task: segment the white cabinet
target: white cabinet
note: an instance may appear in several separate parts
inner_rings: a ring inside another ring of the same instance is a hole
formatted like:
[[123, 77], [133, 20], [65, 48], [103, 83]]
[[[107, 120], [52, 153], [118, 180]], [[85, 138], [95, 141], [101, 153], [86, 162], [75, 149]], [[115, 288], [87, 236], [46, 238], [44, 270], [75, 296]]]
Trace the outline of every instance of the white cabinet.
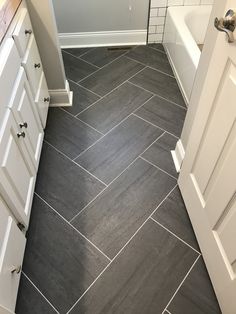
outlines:
[[36, 170], [33, 164], [27, 149], [27, 146], [25, 140], [25, 134], [16, 123], [10, 110], [7, 109], [0, 132], [0, 191], [2, 195], [18, 221], [27, 227], [28, 226], [36, 176]]
[[38, 168], [41, 150], [43, 139], [43, 131], [37, 108], [34, 102], [27, 78], [25, 74], [24, 70], [21, 66], [20, 68], [13, 91], [11, 100], [9, 104], [9, 108], [12, 109], [13, 114], [16, 121], [20, 129], [25, 135], [24, 139], [29, 153], [31, 157], [36, 169]]
[[0, 197], [0, 304], [11, 311], [15, 312], [14, 311], [16, 300], [21, 271], [21, 267], [25, 248], [26, 240], [24, 234], [20, 231], [12, 217], [10, 215], [6, 205]]

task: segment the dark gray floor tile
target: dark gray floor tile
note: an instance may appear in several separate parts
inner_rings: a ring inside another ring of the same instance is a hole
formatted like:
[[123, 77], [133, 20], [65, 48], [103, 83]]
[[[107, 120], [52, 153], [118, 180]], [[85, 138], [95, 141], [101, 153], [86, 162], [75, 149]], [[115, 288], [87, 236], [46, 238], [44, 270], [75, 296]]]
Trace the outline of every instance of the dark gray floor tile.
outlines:
[[178, 139], [171, 135], [167, 133], [165, 133], [162, 137], [151, 146], [142, 156], [143, 157], [160, 168], [177, 178], [178, 177], [178, 173], [176, 171], [172, 157], [171, 152], [171, 150], [174, 150]]
[[65, 110], [74, 115], [76, 115], [78, 114], [89, 106], [93, 103], [99, 99], [100, 98], [93, 93], [74, 83], [70, 81], [69, 83], [70, 85], [70, 90], [73, 91], [73, 105], [70, 107], [63, 107]]
[[64, 217], [68, 220], [72, 219], [76, 214], [100, 192], [105, 186], [74, 163], [56, 151], [56, 150], [44, 142], [41, 158], [39, 170], [37, 177], [36, 188], [36, 192], [43, 198]]
[[87, 63], [86, 62], [63, 51], [62, 52], [66, 75], [67, 77], [75, 82], [77, 82], [84, 78], [98, 69], [98, 68], [94, 66]]
[[103, 133], [107, 132], [144, 103], [153, 95], [129, 83], [125, 83], [122, 85], [107, 96], [99, 101], [93, 106], [84, 111], [79, 117], [81, 119], [89, 124], [98, 130]]
[[221, 312], [214, 292], [204, 263], [202, 258], [200, 258], [179, 290], [171, 303], [168, 309], [174, 314], [220, 314]]
[[153, 218], [159, 222], [164, 226], [197, 250], [200, 251], [193, 229], [190, 220], [185, 206], [180, 192], [178, 186], [161, 205], [158, 209], [153, 215]]
[[46, 313], [49, 314], [55, 314], [57, 313], [54, 309], [44, 298], [31, 283], [22, 273], [21, 277], [18, 295], [17, 299], [16, 310], [15, 309], [16, 314], [33, 314], [31, 313], [38, 314]]
[[129, 50], [119, 49], [121, 50], [116, 49], [112, 49], [108, 47], [98, 47], [85, 54], [85, 55], [81, 57], [82, 59], [91, 63], [99, 67], [101, 67], [111, 62], [115, 59], [127, 52]]
[[102, 96], [103, 96], [115, 88], [123, 82], [131, 77], [136, 73], [141, 70], [144, 66], [132, 60], [128, 59], [124, 57], [122, 57], [103, 68], [95, 73], [95, 74], [80, 82], [81, 85], [85, 87]]
[[109, 183], [116, 177], [157, 138], [162, 134], [161, 130], [134, 116], [131, 116], [122, 123], [80, 156], [75, 160], [77, 162], [104, 182]]
[[134, 112], [141, 117], [173, 134], [180, 138], [186, 114], [186, 110], [183, 108], [161, 98], [156, 96], [149, 101], [142, 107], [138, 111]]
[[124, 172], [115, 182], [110, 185], [108, 189], [86, 208], [86, 210], [82, 213], [73, 221], [73, 225], [110, 257], [113, 258], [143, 223], [176, 184], [176, 181], [164, 173], [139, 158], [135, 163]]
[[191, 249], [152, 221], [148, 221], [97, 281], [72, 310], [71, 314], [87, 313], [100, 314], [116, 313], [139, 314], [161, 314], [167, 304], [193, 263], [196, 258], [196, 253]]
[[79, 57], [84, 54], [88, 52], [88, 51], [94, 49], [92, 48], [65, 48], [67, 49], [63, 49], [63, 51], [67, 52], [77, 57]]
[[50, 108], [47, 121], [47, 126], [45, 132], [45, 140], [72, 159], [76, 157], [83, 151], [91, 145], [102, 136], [102, 135], [82, 122], [76, 118], [65, 112], [59, 108]]
[[173, 77], [169, 76], [157, 71], [150, 68], [146, 68], [131, 79], [131, 82], [140, 86], [156, 94], [180, 105], [184, 107], [186, 107], [182, 96], [176, 81]]
[[164, 46], [160, 43], [154, 43], [152, 44], [148, 44], [148, 47], [150, 47], [157, 50], [161, 51], [165, 53]]
[[[66, 313], [104, 268], [108, 264], [108, 260], [75, 230], [70, 226], [39, 198], [35, 196], [32, 210], [30, 227], [27, 236], [28, 240], [26, 250], [23, 267], [25, 273], [46, 297], [58, 310], [61, 313]], [[34, 313], [33, 308], [31, 313]]]
[[163, 52], [149, 48], [148, 46], [138, 46], [138, 47], [130, 51], [127, 55], [129, 57], [148, 66], [149, 66], [173, 76], [173, 72], [170, 65], [166, 55]]

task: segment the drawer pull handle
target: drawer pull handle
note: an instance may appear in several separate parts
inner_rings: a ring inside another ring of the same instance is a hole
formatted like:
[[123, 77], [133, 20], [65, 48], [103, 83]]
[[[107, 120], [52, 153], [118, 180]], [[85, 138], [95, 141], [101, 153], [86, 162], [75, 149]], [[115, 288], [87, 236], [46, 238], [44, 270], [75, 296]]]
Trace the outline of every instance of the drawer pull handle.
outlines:
[[25, 35], [31, 35], [32, 34], [32, 30], [30, 28], [29, 30], [25, 30]]
[[19, 132], [18, 134], [17, 132], [17, 137], [20, 138], [21, 137], [25, 138], [25, 132]]
[[27, 122], [24, 122], [19, 124], [20, 128], [27, 128], [28, 126]]
[[13, 267], [13, 269], [11, 271], [12, 274], [17, 273], [15, 274], [19, 274], [21, 271], [22, 267], [20, 266], [16, 267]]
[[41, 64], [39, 63], [35, 63], [34, 66], [36, 68], [40, 68], [41, 66]]
[[45, 102], [50, 102], [50, 97], [48, 97], [46, 98], [45, 96], [44, 101]]

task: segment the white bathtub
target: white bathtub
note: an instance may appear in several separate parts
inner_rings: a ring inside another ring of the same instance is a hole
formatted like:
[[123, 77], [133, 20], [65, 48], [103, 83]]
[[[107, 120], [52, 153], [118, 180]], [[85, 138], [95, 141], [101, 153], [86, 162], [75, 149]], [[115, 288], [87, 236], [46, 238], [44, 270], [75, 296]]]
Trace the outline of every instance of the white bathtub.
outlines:
[[200, 58], [201, 52], [198, 46], [204, 44], [204, 41], [207, 28], [212, 7], [211, 5], [203, 5], [201, 6], [181, 6], [169, 7], [167, 11], [167, 15], [164, 36], [164, 41], [163, 43], [168, 56], [187, 104], [188, 105], [190, 98], [196, 72]]

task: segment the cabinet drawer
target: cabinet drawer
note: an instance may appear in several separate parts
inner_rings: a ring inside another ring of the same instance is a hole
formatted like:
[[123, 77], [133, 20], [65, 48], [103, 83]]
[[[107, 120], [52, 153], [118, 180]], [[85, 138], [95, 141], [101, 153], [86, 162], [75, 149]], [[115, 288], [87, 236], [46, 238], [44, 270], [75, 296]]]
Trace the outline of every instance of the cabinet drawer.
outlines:
[[0, 193], [16, 218], [16, 219], [27, 227], [28, 226], [33, 195], [36, 176], [36, 170], [28, 153], [22, 131], [17, 125], [10, 110], [11, 109], [6, 109], [6, 113], [0, 131]]
[[42, 65], [37, 46], [34, 36], [32, 35], [24, 57], [22, 61], [22, 64], [25, 69], [32, 91], [34, 97], [35, 99], [36, 95], [38, 88], [42, 72]]
[[34, 164], [37, 170], [38, 167], [43, 139], [44, 134], [36, 104], [35, 103], [32, 96], [28, 81], [25, 74], [24, 69], [20, 67], [13, 93], [9, 106], [13, 113], [15, 119], [22, 132], [25, 132], [25, 137], [24, 139], [29, 153]]
[[21, 9], [21, 13], [17, 24], [15, 28], [13, 33], [13, 37], [20, 55], [23, 58], [25, 54], [28, 43], [33, 33], [33, 31], [29, 15], [27, 11], [27, 9], [23, 8]]
[[4, 44], [1, 48], [0, 57], [0, 105], [0, 126], [2, 120], [4, 116], [5, 110], [8, 105], [12, 92], [13, 87], [18, 73], [21, 62], [20, 57], [14, 43], [13, 39], [9, 38]]
[[24, 234], [20, 231], [11, 216], [10, 216], [5, 204], [0, 199], [0, 221], [4, 220], [4, 227], [1, 231], [0, 248], [0, 304], [14, 312], [16, 300], [20, 277], [20, 268], [22, 264], [26, 241]]
[[47, 117], [50, 99], [48, 90], [47, 83], [45, 78], [44, 73], [42, 73], [38, 90], [36, 95], [35, 102], [38, 109], [43, 128], [45, 128], [46, 124]]

